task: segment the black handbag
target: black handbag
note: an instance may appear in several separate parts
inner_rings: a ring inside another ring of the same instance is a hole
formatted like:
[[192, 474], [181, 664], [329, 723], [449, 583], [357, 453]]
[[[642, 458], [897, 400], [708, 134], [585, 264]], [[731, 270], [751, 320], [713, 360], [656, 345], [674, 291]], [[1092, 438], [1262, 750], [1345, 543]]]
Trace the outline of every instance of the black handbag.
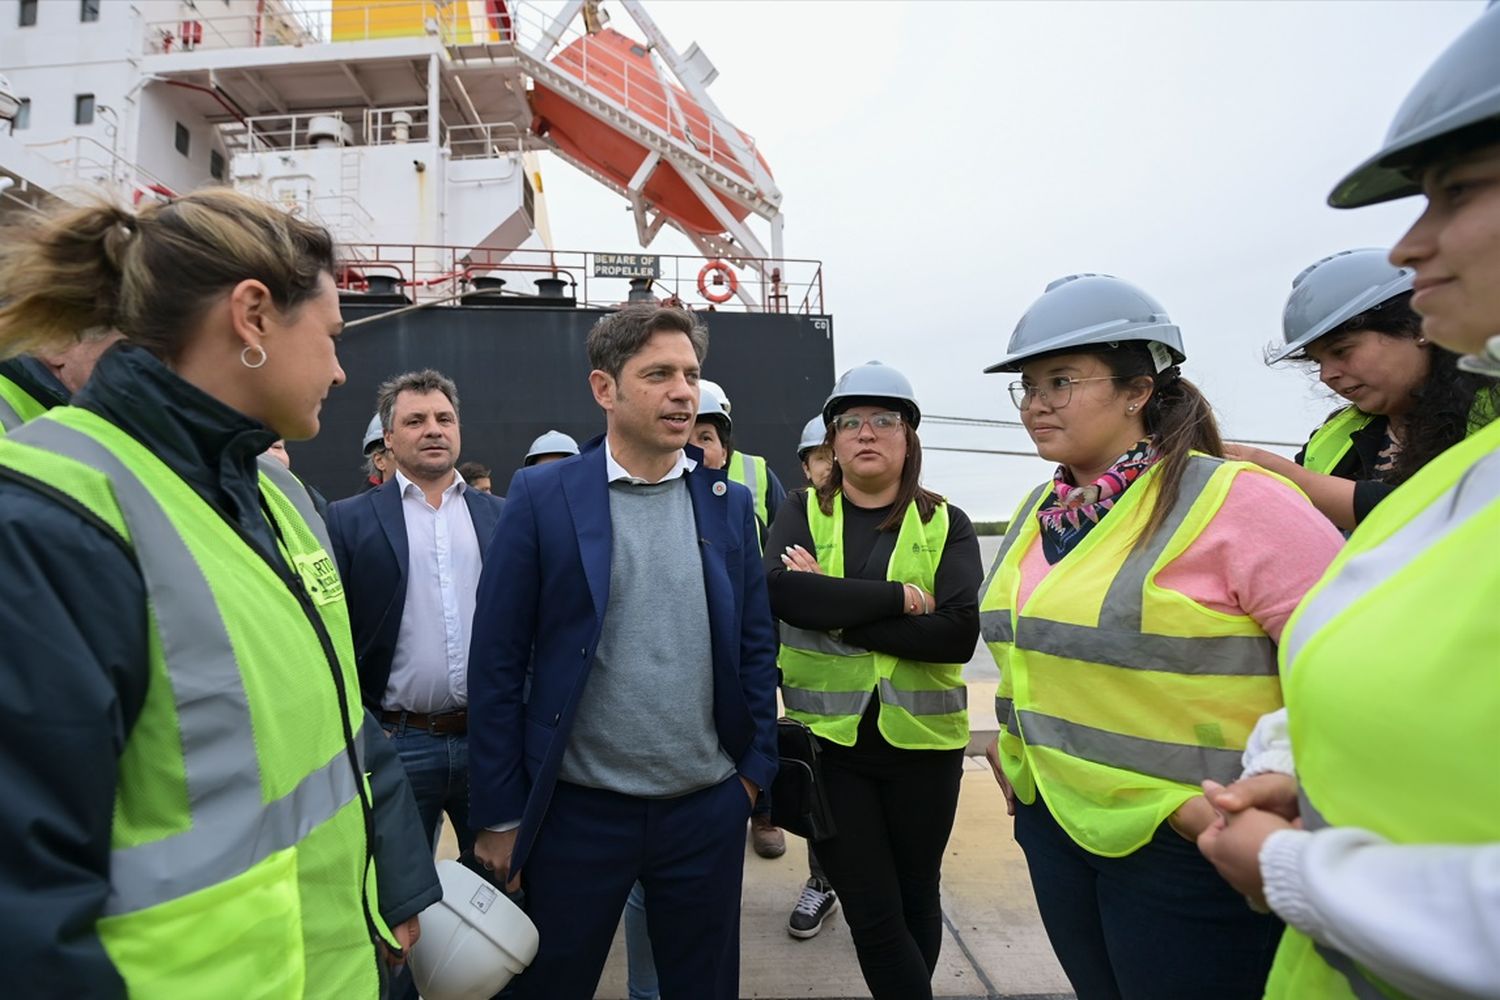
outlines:
[[828, 802], [820, 757], [821, 751], [811, 730], [801, 722], [782, 717], [777, 723], [778, 745], [780, 767], [771, 789], [771, 819], [774, 825], [814, 843], [831, 838], [837, 833]]

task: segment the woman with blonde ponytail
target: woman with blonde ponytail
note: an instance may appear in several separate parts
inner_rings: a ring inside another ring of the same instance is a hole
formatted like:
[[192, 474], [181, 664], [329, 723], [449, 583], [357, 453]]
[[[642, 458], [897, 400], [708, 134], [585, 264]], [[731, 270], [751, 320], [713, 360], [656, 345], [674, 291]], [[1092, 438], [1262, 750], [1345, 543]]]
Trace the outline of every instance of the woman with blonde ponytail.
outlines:
[[360, 706], [342, 587], [306, 489], [279, 463], [256, 459], [273, 441], [314, 436], [322, 400], [344, 380], [334, 349], [341, 325], [331, 240], [325, 230], [243, 195], [216, 188], [138, 212], [107, 204], [61, 208], [0, 233], [0, 355], [44, 355], [119, 337], [69, 405], [53, 408], [0, 439], [0, 631], [6, 643], [0, 686], [0, 764], [9, 797], [0, 826], [0, 931], [13, 947], [6, 990], [25, 996], [380, 996], [392, 961], [417, 937], [416, 912], [441, 895], [403, 772]]
[[1000, 732], [987, 754], [1014, 818], [1044, 925], [1063, 968], [1080, 997], [1129, 1000], [1253, 999], [1260, 996], [1281, 929], [1276, 919], [1252, 912], [1200, 856], [1192, 840], [1215, 819], [1199, 782], [1238, 778], [1248, 737], [1260, 715], [1281, 706], [1274, 647], [1284, 621], [1339, 548], [1339, 534], [1291, 484], [1248, 463], [1226, 462], [1211, 406], [1179, 368], [1185, 358], [1181, 335], [1160, 304], [1138, 288], [1105, 275], [1077, 275], [1054, 282], [1021, 319], [995, 371], [1019, 373], [1009, 390], [1040, 456], [1059, 463], [1054, 479], [1037, 487], [1017, 510], [981, 594], [980, 627], [1001, 671], [996, 704]]

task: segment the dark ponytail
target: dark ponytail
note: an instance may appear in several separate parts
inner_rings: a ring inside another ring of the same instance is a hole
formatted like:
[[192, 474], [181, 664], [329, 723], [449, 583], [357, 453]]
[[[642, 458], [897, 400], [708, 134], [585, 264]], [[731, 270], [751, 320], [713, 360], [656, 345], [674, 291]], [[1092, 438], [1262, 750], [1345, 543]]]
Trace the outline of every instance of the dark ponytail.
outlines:
[[1175, 364], [1157, 373], [1154, 361], [1144, 342], [1124, 342], [1116, 349], [1097, 353], [1115, 377], [1128, 384], [1144, 378], [1152, 383], [1154, 390], [1144, 409], [1145, 429], [1153, 438], [1160, 455], [1159, 493], [1142, 537], [1149, 539], [1160, 527], [1179, 498], [1182, 478], [1191, 452], [1197, 451], [1216, 457], [1223, 457], [1223, 444], [1212, 406], [1195, 385], [1181, 376], [1180, 368]]

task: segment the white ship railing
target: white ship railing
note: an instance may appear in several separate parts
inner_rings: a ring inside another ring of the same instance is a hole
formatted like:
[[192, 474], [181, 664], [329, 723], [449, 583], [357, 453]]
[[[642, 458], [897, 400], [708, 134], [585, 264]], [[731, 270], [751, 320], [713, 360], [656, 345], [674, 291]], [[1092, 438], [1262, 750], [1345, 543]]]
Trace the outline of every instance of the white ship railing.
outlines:
[[[304, 113], [257, 116], [244, 119], [244, 130], [226, 133], [226, 143], [233, 152], [281, 152], [315, 148], [315, 139], [328, 133], [311, 128], [314, 120], [335, 120], [342, 126], [347, 124], [341, 111], [318, 111]], [[351, 141], [347, 143], [340, 140], [339, 145], [362, 145], [360, 134], [354, 133], [351, 126]]]
[[126, 193], [134, 202], [146, 197], [173, 197], [177, 195], [161, 178], [119, 154], [116, 150], [89, 136], [76, 135], [62, 139], [30, 144], [25, 147], [51, 162], [69, 179], [77, 184], [96, 186], [112, 194]]
[[[428, 119], [428, 109], [424, 104], [404, 107], [387, 107], [367, 109], [364, 113], [362, 132], [365, 145], [386, 145], [410, 142], [423, 143], [431, 141], [431, 131]], [[396, 117], [399, 113], [409, 116], [404, 122]], [[405, 129], [405, 137], [400, 133]]]
[[444, 134], [453, 159], [486, 159], [522, 154], [525, 150], [525, 131], [513, 122], [499, 122], [474, 125], [453, 125], [446, 127]]

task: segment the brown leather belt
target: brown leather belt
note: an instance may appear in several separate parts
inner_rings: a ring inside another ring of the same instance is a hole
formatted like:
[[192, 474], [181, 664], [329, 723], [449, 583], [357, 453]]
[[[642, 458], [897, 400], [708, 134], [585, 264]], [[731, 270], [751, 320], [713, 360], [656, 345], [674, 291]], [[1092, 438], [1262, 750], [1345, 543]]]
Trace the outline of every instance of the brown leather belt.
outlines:
[[441, 713], [429, 714], [392, 710], [381, 710], [380, 717], [382, 723], [394, 725], [408, 729], [424, 730], [433, 735], [465, 734], [467, 730], [467, 712], [465, 708]]

